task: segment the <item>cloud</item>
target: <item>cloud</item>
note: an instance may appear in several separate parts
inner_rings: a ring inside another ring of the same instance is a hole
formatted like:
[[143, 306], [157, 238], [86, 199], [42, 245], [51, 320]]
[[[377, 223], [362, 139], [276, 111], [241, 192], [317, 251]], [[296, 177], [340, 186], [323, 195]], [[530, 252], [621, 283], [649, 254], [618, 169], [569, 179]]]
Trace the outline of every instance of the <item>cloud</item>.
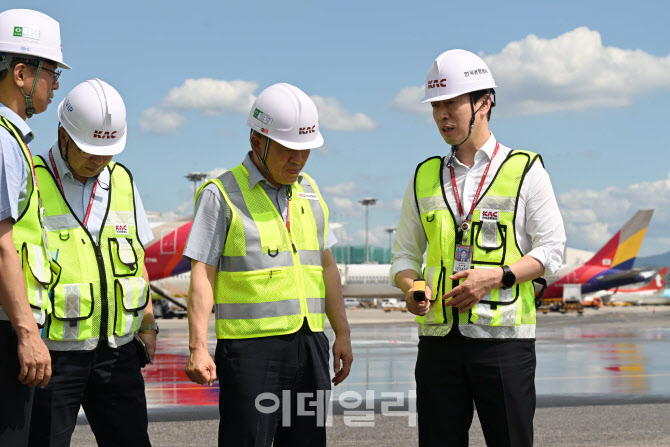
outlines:
[[143, 111], [139, 119], [139, 124], [142, 130], [147, 133], [164, 134], [172, 134], [181, 126], [187, 122], [187, 120], [184, 116], [177, 112], [164, 109], [158, 106], [153, 106]]
[[342, 183], [332, 186], [325, 186], [322, 188], [324, 192], [336, 196], [351, 196], [359, 192], [360, 189], [355, 182], [348, 182]]
[[[600, 33], [585, 27], [580, 27], [551, 39], [544, 39], [532, 34], [521, 40], [508, 43], [499, 54], [482, 55], [495, 77], [499, 101], [494, 112], [503, 115], [536, 115], [560, 111], [623, 107], [632, 104], [637, 96], [662, 89], [670, 89], [670, 56], [658, 57], [638, 49], [632, 50], [604, 46]], [[405, 111], [412, 112], [423, 111], [417, 104], [423, 94], [423, 87], [403, 88], [394, 99], [392, 105]]]
[[342, 131], [365, 130], [375, 129], [378, 124], [369, 117], [360, 112], [352, 114], [343, 108], [339, 101], [332, 97], [326, 98], [319, 96], [311, 96], [312, 99], [316, 105], [319, 112], [320, 125], [326, 129]]
[[222, 168], [215, 168], [207, 173], [207, 179], [213, 179], [217, 178], [223, 174], [228, 171], [228, 169]]
[[429, 104], [421, 104], [420, 102], [424, 95], [424, 89], [423, 85], [418, 87], [406, 87], [401, 89], [392, 102], [392, 107], [395, 109], [410, 112], [423, 114], [432, 112]]
[[363, 211], [361, 206], [350, 199], [346, 198], [338, 197], [333, 197], [332, 202], [334, 205], [335, 210], [338, 214], [348, 216], [361, 216]]
[[171, 134], [187, 122], [184, 112], [193, 110], [199, 112], [204, 116], [218, 116], [226, 113], [247, 114], [255, 99], [254, 92], [258, 87], [258, 83], [252, 81], [234, 80], [229, 81], [206, 78], [188, 79], [180, 86], [170, 89], [167, 95], [160, 100], [159, 104], [148, 108], [141, 115], [139, 122], [141, 128], [144, 132], [159, 134]]
[[391, 209], [396, 210], [401, 210], [402, 208], [403, 199], [401, 198], [396, 198], [394, 199], [393, 199], [390, 205]]
[[[158, 105], [151, 106], [143, 112], [139, 120], [141, 128], [145, 133], [170, 134], [188, 121], [183, 114], [188, 111], [195, 111], [207, 117], [216, 116], [228, 113], [246, 115], [249, 111], [256, 98], [255, 92], [258, 88], [258, 83], [254, 81], [236, 80], [227, 81], [208, 78], [186, 79], [181, 86], [170, 89], [165, 97], [160, 100]], [[369, 117], [362, 113], [351, 113], [343, 108], [339, 100], [333, 97], [311, 96], [318, 109], [321, 125], [327, 129], [342, 131], [369, 130], [377, 127], [377, 123]]]
[[244, 114], [248, 113], [255, 99], [254, 91], [258, 88], [258, 84], [252, 81], [234, 80], [230, 81], [207, 78], [188, 79], [179, 87], [170, 89], [166, 97], [162, 99], [161, 104], [167, 107], [179, 110], [198, 110], [206, 116], [214, 116], [226, 113], [239, 113]]
[[558, 196], [559, 204], [564, 221], [569, 246], [575, 248], [597, 250], [639, 209], [656, 209], [642, 247], [641, 252], [657, 253], [670, 251], [670, 241], [665, 230], [670, 226], [670, 172], [667, 177], [661, 180], [631, 184], [624, 188], [610, 187], [600, 190], [571, 190]]

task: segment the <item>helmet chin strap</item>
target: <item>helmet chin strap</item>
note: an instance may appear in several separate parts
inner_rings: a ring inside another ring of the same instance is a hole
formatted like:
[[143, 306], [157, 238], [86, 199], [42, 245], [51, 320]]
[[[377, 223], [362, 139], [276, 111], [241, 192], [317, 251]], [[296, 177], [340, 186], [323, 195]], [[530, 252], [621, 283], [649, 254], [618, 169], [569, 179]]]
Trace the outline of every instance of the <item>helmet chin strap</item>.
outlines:
[[[43, 58], [38, 58], [39, 63], [38, 63], [32, 87], [30, 94], [26, 94], [23, 87], [19, 87], [21, 91], [25, 98], [26, 104], [26, 111], [25, 111], [27, 118], [31, 118], [35, 112], [35, 109], [33, 105], [32, 96], [36, 88], [39, 77], [44, 60]], [[2, 55], [2, 61], [5, 65], [6, 68], [15, 81], [13, 71], [4, 55]]]
[[60, 139], [58, 141], [58, 145], [60, 154], [67, 167], [72, 171], [73, 171], [68, 159], [69, 141], [70, 143], [69, 137], [68, 140], [66, 144], [64, 154], [61, 146]]
[[[262, 158], [254, 151], [253, 151], [256, 156], [267, 172], [274, 181], [274, 178], [271, 173], [266, 163], [266, 160], [268, 155], [270, 140], [267, 136], [266, 138], [266, 143], [264, 151], [264, 154]], [[253, 129], [250, 131], [250, 135], [249, 140], [253, 148], [253, 144], [251, 138], [252, 137], [254, 133]]]
[[451, 154], [447, 166], [452, 166], [456, 153], [460, 149], [461, 145], [465, 143], [470, 137], [474, 127], [475, 119], [477, 114], [492, 95], [492, 91], [489, 91], [488, 95], [476, 111], [475, 111], [474, 107], [474, 103], [472, 93], [469, 94], [471, 108], [472, 114], [469, 125], [469, 131], [467, 136], [462, 142], [457, 145], [452, 145], [451, 150]]

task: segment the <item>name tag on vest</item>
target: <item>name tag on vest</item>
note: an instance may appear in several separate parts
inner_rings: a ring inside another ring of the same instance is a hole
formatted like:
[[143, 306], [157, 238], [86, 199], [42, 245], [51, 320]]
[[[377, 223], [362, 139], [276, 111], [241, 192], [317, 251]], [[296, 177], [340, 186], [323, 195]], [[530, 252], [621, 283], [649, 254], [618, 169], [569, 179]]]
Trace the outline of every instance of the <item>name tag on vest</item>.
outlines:
[[316, 193], [298, 193], [298, 197], [305, 199], [311, 200], [315, 200], [319, 201], [318, 196]]

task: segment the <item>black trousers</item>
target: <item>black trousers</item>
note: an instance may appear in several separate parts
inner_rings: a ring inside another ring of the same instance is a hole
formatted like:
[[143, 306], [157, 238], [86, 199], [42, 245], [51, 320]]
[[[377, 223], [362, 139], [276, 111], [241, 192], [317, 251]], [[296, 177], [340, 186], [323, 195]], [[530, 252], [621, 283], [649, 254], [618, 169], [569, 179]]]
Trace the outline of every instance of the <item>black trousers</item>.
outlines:
[[20, 369], [17, 352], [18, 340], [15, 332], [9, 321], [0, 321], [0, 447], [22, 447], [28, 445], [28, 440], [34, 391], [35, 389], [22, 384], [18, 380]]
[[124, 447], [149, 446], [147, 409], [143, 376], [133, 342], [116, 349], [101, 346], [92, 351], [82, 352], [51, 351], [53, 376], [46, 388], [35, 393], [30, 434], [30, 447], [69, 447], [80, 406], [82, 406], [99, 446], [120, 446]]
[[220, 404], [219, 446], [253, 447], [317, 447], [326, 445], [326, 434], [325, 423], [330, 393], [330, 376], [328, 370], [328, 340], [323, 332], [312, 332], [306, 324], [294, 334], [247, 339], [220, 339], [217, 344], [215, 358], [220, 387]]
[[536, 364], [535, 346], [534, 341], [490, 340], [470, 339], [453, 330], [445, 337], [420, 337], [415, 375], [417, 386], [417, 405], [420, 446], [446, 446], [467, 447], [474, 409], [476, 407], [487, 445], [498, 447], [524, 447], [533, 445], [533, 421], [536, 403], [536, 398], [534, 381]]

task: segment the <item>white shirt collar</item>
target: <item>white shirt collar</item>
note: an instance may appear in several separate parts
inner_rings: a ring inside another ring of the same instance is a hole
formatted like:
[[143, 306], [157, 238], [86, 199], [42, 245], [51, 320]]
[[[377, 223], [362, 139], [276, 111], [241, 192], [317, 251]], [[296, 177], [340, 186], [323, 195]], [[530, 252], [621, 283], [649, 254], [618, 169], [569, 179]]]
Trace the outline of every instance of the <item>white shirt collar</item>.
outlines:
[[489, 138], [479, 150], [475, 155], [475, 159], [485, 156], [490, 160], [492, 156], [495, 149], [496, 144], [496, 140], [492, 132]]
[[[495, 138], [492, 132], [489, 138], [479, 150], [475, 154], [473, 167], [482, 161], [486, 163], [490, 160], [494, 152], [497, 140]], [[458, 159], [458, 157], [454, 157], [454, 164], [457, 165], [462, 166], [469, 168]]]
[[25, 121], [12, 110], [6, 106], [0, 102], [0, 114], [7, 119], [18, 128], [27, 144], [34, 139], [34, 135], [31, 129]]

